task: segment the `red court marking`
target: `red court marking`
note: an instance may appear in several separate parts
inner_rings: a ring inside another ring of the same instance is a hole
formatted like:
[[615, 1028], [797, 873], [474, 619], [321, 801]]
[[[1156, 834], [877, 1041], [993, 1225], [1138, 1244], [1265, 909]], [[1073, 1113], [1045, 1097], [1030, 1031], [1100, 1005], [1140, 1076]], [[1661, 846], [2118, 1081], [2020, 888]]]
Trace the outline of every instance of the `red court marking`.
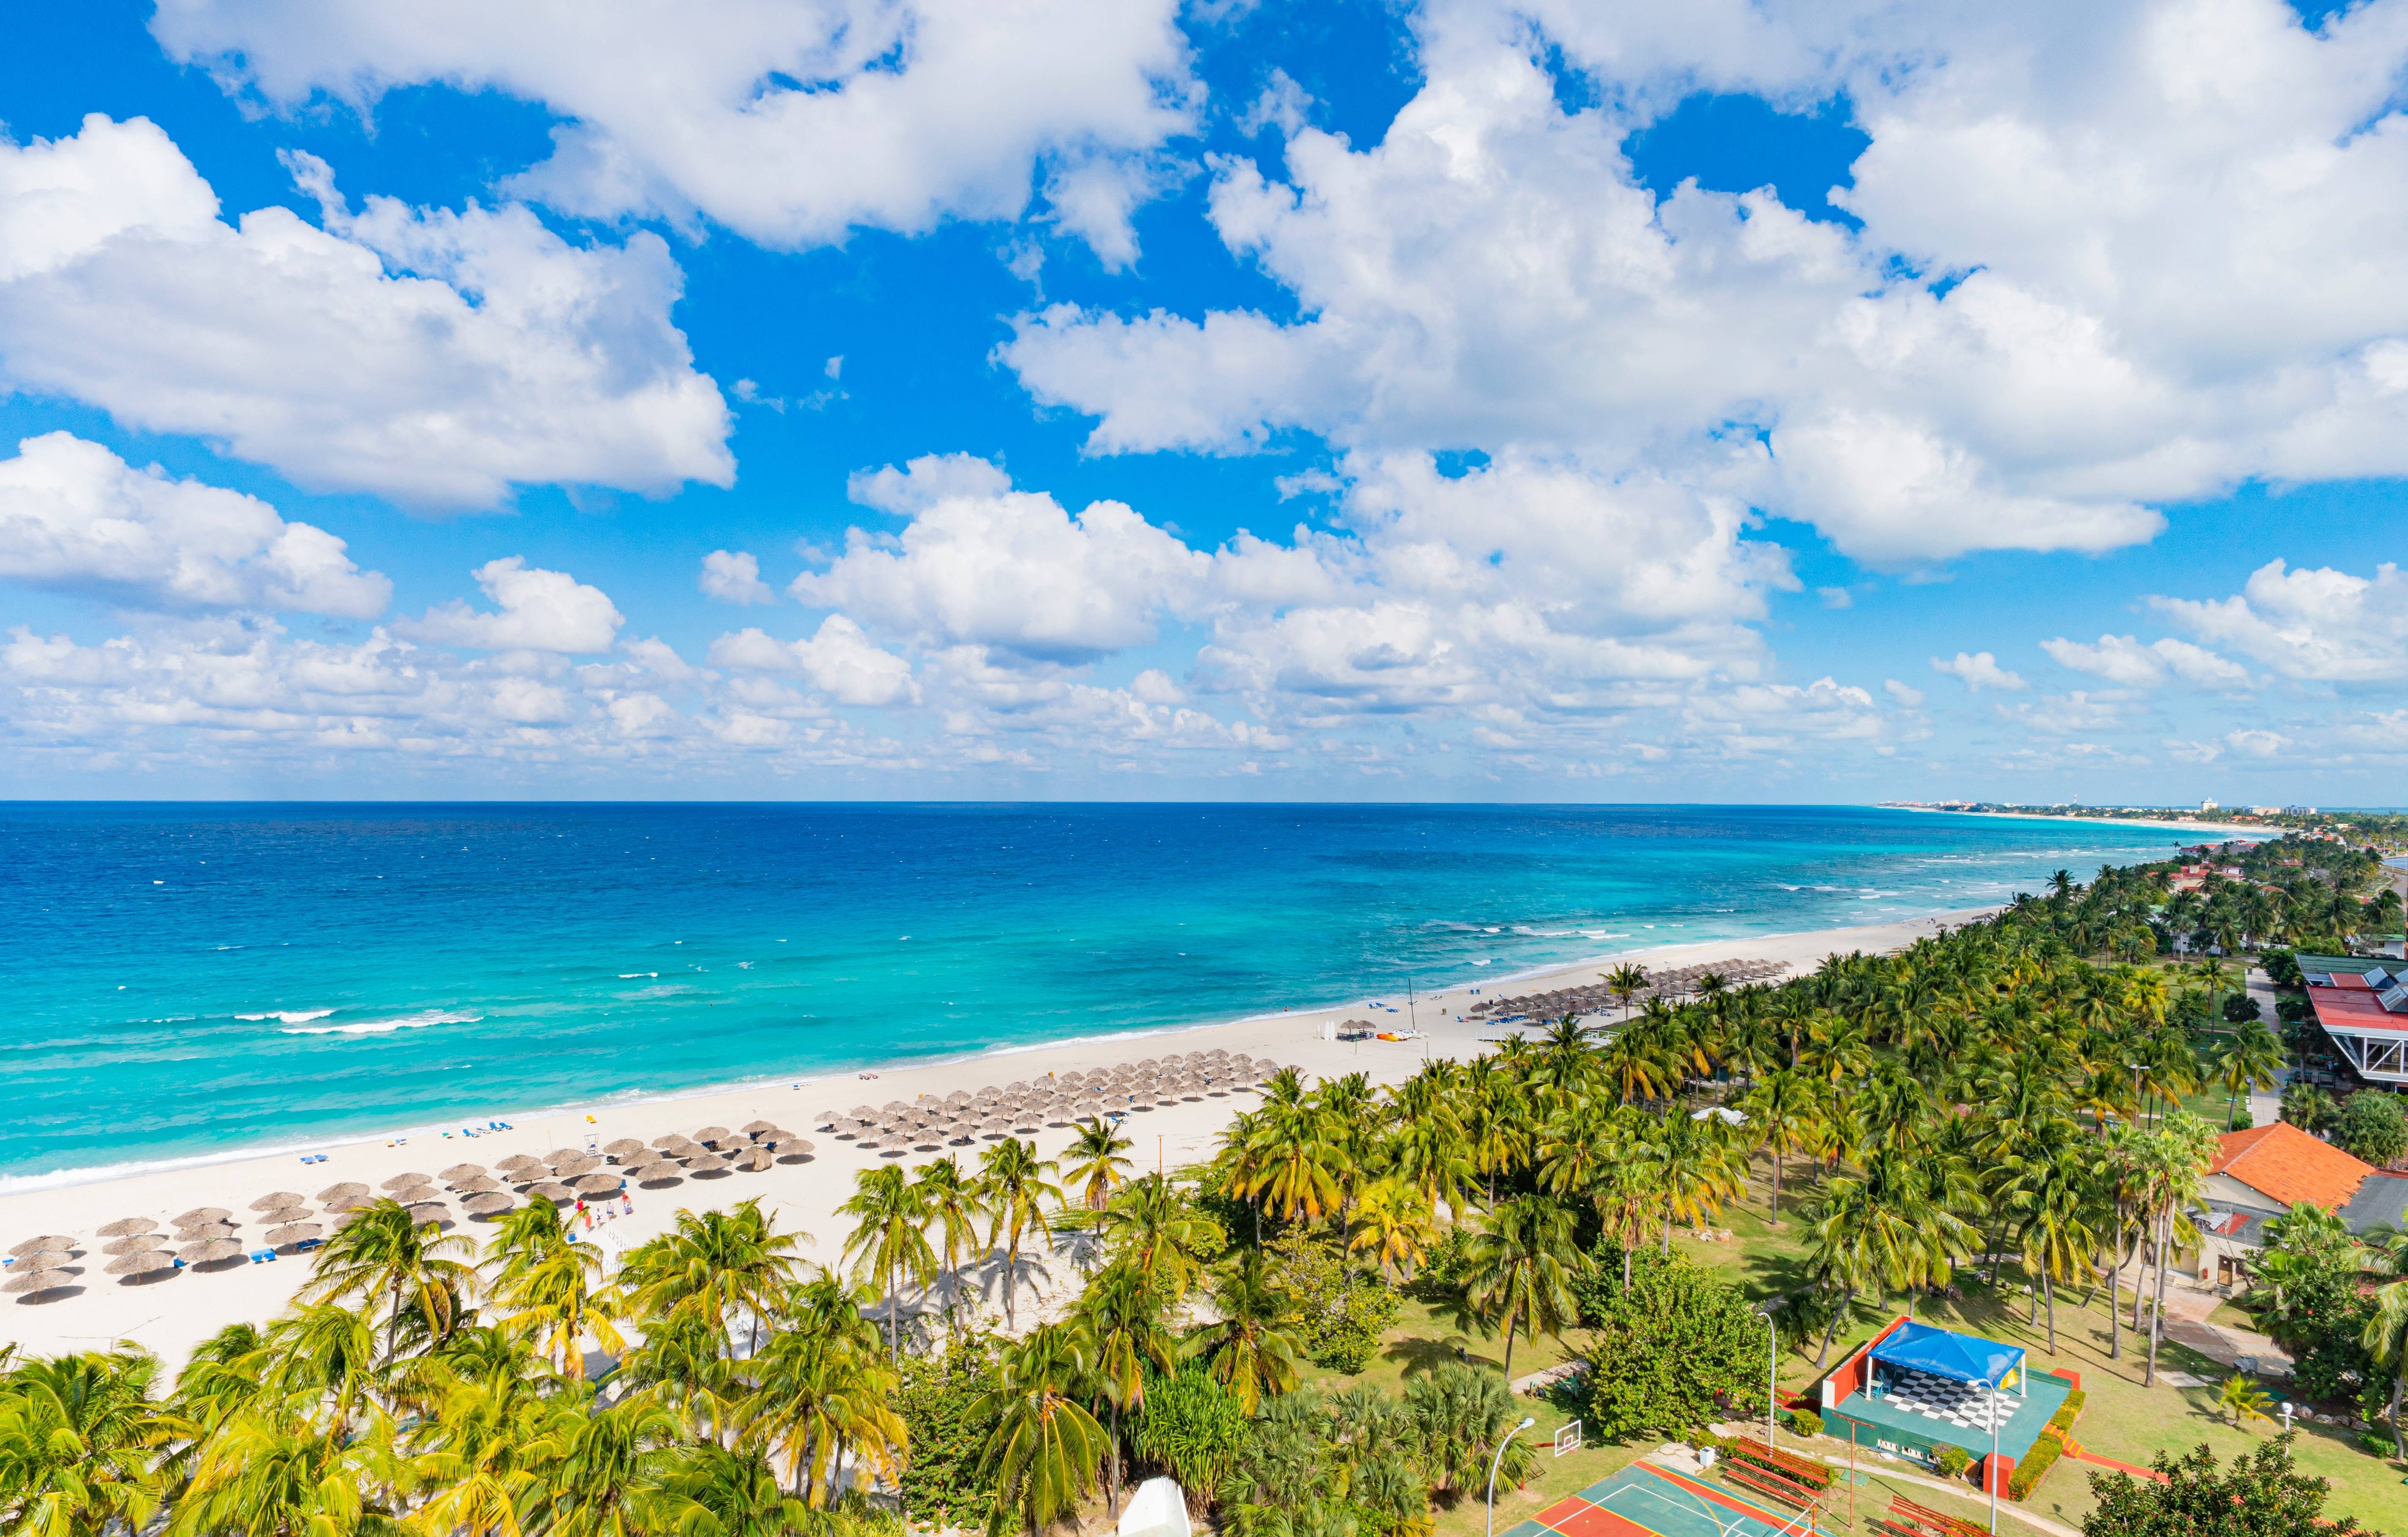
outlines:
[[1582, 1500], [1583, 1511], [1570, 1516], [1555, 1529], [1566, 1537], [1661, 1537], [1650, 1529], [1630, 1520], [1605, 1507], [1591, 1505]]

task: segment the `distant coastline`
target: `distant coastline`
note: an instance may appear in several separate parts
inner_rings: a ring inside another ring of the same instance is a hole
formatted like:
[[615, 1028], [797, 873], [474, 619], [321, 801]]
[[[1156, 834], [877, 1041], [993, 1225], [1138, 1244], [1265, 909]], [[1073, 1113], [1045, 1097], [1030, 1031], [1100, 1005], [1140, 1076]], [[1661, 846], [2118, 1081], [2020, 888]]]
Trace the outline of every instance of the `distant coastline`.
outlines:
[[2266, 841], [2282, 836], [2283, 829], [2258, 825], [2185, 821], [2149, 817], [2115, 817], [2072, 812], [2060, 813], [2042, 811], [1997, 811], [1964, 809], [1901, 802], [1878, 802], [1877, 809], [1926, 813], [2015, 820], [2082, 823], [2124, 827], [2153, 827], [2183, 832], [2228, 834]]

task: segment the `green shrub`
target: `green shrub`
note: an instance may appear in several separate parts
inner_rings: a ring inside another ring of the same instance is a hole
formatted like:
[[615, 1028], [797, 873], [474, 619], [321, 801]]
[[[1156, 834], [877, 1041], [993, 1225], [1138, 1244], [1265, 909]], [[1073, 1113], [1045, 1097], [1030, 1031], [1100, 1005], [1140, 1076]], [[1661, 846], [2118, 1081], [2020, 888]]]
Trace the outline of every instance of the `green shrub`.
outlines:
[[2006, 1492], [2010, 1499], [2020, 1501], [2025, 1500], [2063, 1453], [2063, 1443], [2060, 1436], [2045, 1429], [2026, 1456], [2016, 1463], [2007, 1481]]
[[1717, 1401], [1741, 1401], [1763, 1391], [1766, 1342], [1765, 1328], [1738, 1289], [1682, 1255], [1665, 1258], [1651, 1254], [1638, 1258], [1627, 1291], [1622, 1286], [1618, 1264], [1603, 1277], [1586, 1277], [1576, 1288], [1595, 1331], [1584, 1363], [1582, 1416], [1597, 1440], [1620, 1441], [1636, 1434], [1675, 1436], [1721, 1416]]
[[1963, 1475], [1971, 1465], [1971, 1456], [1965, 1448], [1952, 1444], [1941, 1446], [1935, 1457], [1935, 1464], [1942, 1475], [1953, 1478]]
[[993, 1352], [985, 1340], [974, 1337], [948, 1348], [939, 1357], [905, 1357], [896, 1405], [909, 1434], [910, 1451], [900, 1478], [905, 1503], [912, 1516], [924, 1521], [933, 1516], [955, 1526], [975, 1527], [986, 1520], [993, 1504], [993, 1481], [980, 1476], [980, 1462], [996, 1417], [977, 1412], [981, 1397], [1000, 1386]]
[[2386, 1166], [2408, 1151], [2408, 1121], [2404, 1121], [2399, 1102], [2389, 1092], [2379, 1089], [2363, 1089], [2351, 1095], [2344, 1104], [2336, 1128], [2336, 1141], [2348, 1153], [2377, 1168]]
[[1462, 1227], [1450, 1227], [1424, 1257], [1408, 1289], [1416, 1297], [1434, 1300], [1461, 1291], [1469, 1271], [1469, 1233]]
[[1295, 1298], [1298, 1310], [1293, 1328], [1308, 1357], [1317, 1365], [1352, 1375], [1364, 1370], [1402, 1304], [1398, 1295], [1381, 1280], [1351, 1268], [1332, 1245], [1312, 1235], [1299, 1226], [1283, 1232], [1268, 1246], [1274, 1258], [1273, 1279]]
[[1806, 1408], [1791, 1410], [1788, 1419], [1792, 1431], [1802, 1437], [1813, 1437], [1822, 1434], [1823, 1421], [1817, 1411]]
[[1171, 1378], [1150, 1378], [1144, 1406], [1136, 1427], [1135, 1446], [1138, 1456], [1150, 1466], [1167, 1472], [1189, 1490], [1211, 1491], [1231, 1475], [1249, 1442], [1249, 1417], [1240, 1402], [1201, 1369], [1191, 1368]]
[[2386, 1459], [2392, 1457], [2394, 1449], [2392, 1442], [2388, 1437], [2372, 1432], [2363, 1432], [2358, 1439], [2361, 1449], [2376, 1457]]

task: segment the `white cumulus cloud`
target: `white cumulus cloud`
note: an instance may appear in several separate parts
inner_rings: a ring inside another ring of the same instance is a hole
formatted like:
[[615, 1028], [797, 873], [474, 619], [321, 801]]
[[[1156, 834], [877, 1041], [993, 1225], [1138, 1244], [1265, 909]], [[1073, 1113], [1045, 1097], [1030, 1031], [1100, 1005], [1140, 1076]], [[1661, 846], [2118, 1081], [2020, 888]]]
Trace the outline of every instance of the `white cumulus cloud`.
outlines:
[[781, 643], [755, 626], [716, 639], [708, 655], [711, 666], [800, 675], [815, 689], [840, 704], [879, 706], [920, 702], [920, 692], [908, 661], [876, 646], [857, 625], [842, 614], [827, 615], [812, 637]]
[[578, 582], [567, 573], [530, 567], [520, 555], [491, 560], [472, 574], [498, 611], [477, 611], [460, 599], [429, 610], [420, 621], [394, 625], [394, 632], [409, 639], [488, 650], [518, 650], [581, 654], [609, 651], [624, 618], [600, 589]]
[[337, 194], [322, 162], [289, 154], [297, 180], [322, 203], [322, 228], [273, 206], [225, 223], [213, 192], [157, 125], [92, 115], [74, 137], [0, 146], [0, 385], [88, 402], [133, 428], [197, 435], [312, 489], [368, 491], [433, 510], [493, 506], [518, 484], [570, 481], [664, 494], [691, 480], [730, 484], [729, 411], [668, 318], [683, 280], [663, 242], [639, 231], [619, 245], [570, 245], [519, 206], [424, 210], [374, 196], [355, 212]]
[[98, 591], [146, 605], [268, 609], [369, 619], [381, 612], [391, 598], [391, 582], [380, 573], [358, 569], [342, 539], [309, 524], [285, 521], [267, 502], [193, 479], [174, 480], [157, 467], [136, 470], [107, 448], [62, 431], [22, 440], [16, 456], [0, 462], [0, 577], [71, 590]]
[[2240, 594], [2214, 601], [2154, 597], [2151, 604], [2179, 625], [2206, 639], [2247, 654], [2290, 678], [2344, 682], [2369, 682], [2408, 679], [2408, 579], [2394, 563], [2383, 563], [2371, 579], [2331, 568], [2291, 568], [2278, 557], [2252, 573]]
[[704, 557], [697, 583], [700, 592], [717, 600], [738, 605], [767, 604], [776, 602], [775, 591], [760, 578], [757, 558], [747, 552], [712, 551]]
[[945, 218], [1010, 219], [1029, 204], [1033, 174], [1046, 167], [1063, 223], [1113, 260], [1129, 251], [1128, 213], [1151, 190], [1133, 167], [1190, 125], [1194, 81], [1173, 0], [769, 0], [695, 8], [644, 0], [493, 5], [444, 0], [397, 7], [372, 0], [165, 0], [152, 27], [172, 58], [208, 65], [226, 84], [294, 110], [322, 92], [366, 111], [385, 92], [423, 83], [497, 92], [540, 103], [561, 116], [551, 158], [511, 180], [512, 190], [580, 217], [706, 217], [764, 245], [791, 248], [841, 240], [855, 226], [921, 233]]
[[1952, 659], [1932, 658], [1930, 664], [1935, 670], [1956, 677], [1971, 691], [1977, 692], [1985, 688], [2012, 691], [2024, 689], [2028, 684], [2020, 676], [2000, 666], [1992, 653], [1987, 651], [1969, 654], [1961, 651]]
[[2153, 687], [2175, 679], [2207, 687], [2229, 689], [2245, 688], [2250, 681], [2246, 668], [2198, 645], [2169, 638], [2143, 644], [2132, 636], [2103, 634], [2095, 644], [2087, 645], [2060, 638], [2041, 642], [2042, 649], [2061, 666], [2129, 686]]

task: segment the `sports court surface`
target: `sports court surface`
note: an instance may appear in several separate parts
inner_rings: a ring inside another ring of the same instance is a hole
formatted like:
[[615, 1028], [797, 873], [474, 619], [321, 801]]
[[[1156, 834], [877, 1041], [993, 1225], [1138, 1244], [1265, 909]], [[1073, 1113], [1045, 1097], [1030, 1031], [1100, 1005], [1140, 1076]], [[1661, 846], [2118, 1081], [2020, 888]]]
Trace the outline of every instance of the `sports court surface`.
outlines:
[[1828, 1537], [1799, 1515], [1784, 1515], [1740, 1499], [1718, 1487], [1649, 1464], [1632, 1464], [1508, 1530], [1506, 1537]]

